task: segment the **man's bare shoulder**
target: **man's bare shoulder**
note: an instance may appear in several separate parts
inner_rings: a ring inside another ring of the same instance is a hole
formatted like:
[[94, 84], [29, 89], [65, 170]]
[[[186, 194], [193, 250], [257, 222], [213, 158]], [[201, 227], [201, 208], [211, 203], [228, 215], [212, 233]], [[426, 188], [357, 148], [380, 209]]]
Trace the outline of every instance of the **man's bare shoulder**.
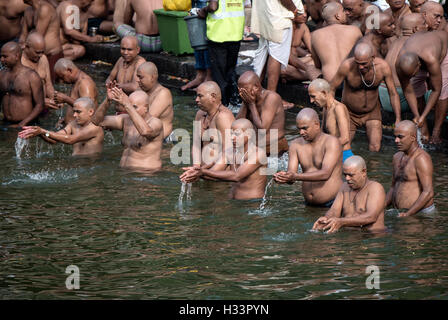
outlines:
[[45, 16], [52, 15], [55, 10], [55, 9], [52, 5], [45, 1], [44, 2], [40, 2], [39, 15], [41, 16]]
[[416, 156], [414, 161], [417, 162], [423, 163], [426, 162], [426, 163], [428, 162], [432, 164], [432, 159], [431, 157], [425, 150], [421, 149], [419, 150], [419, 154]]
[[380, 183], [376, 181], [370, 180], [370, 182], [367, 187], [368, 192], [382, 193], [386, 194], [385, 193], [384, 187]]
[[291, 141], [290, 145], [290, 149], [295, 148], [299, 148], [303, 146], [309, 144], [301, 137], [299, 137]]
[[201, 118], [206, 116], [207, 114], [206, 112], [202, 110], [198, 110], [195, 117], [195, 120], [197, 120]]
[[322, 133], [324, 136], [325, 140], [324, 140], [326, 145], [328, 146], [339, 145], [340, 145], [340, 142], [338, 138], [332, 135], [326, 134], [327, 133]]
[[401, 151], [399, 151], [395, 153], [393, 157], [393, 163], [397, 162], [398, 161], [403, 157], [404, 153]]
[[282, 101], [281, 97], [277, 92], [269, 90], [266, 90], [266, 97], [264, 101], [270, 106], [276, 107], [280, 106], [283, 108], [281, 101]]
[[146, 59], [143, 57], [139, 55], [136, 57], [136, 64], [139, 65], [146, 62]]

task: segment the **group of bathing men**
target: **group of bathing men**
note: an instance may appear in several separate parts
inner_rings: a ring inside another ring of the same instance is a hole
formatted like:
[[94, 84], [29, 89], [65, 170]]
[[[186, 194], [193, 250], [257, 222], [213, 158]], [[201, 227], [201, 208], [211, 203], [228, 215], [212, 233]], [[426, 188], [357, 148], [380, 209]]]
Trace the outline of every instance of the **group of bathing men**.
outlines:
[[[237, 82], [243, 103], [236, 117], [221, 102], [220, 88], [213, 82], [206, 82], [198, 87], [196, 101], [199, 108], [195, 120], [201, 122], [201, 146], [193, 145], [193, 157], [210, 144], [219, 146], [208, 149], [219, 154], [213, 163], [201, 161], [186, 169], [180, 178], [185, 182], [193, 182], [201, 178], [234, 182], [230, 195], [236, 199], [253, 199], [263, 197], [267, 177], [262, 171], [266, 166], [266, 156], [277, 156], [289, 150], [288, 172], [277, 172], [274, 177], [278, 183], [303, 182], [302, 189], [307, 204], [331, 207], [325, 217], [319, 219], [313, 227], [335, 231], [343, 226], [363, 226], [371, 230], [384, 229], [384, 207], [390, 204], [399, 209], [407, 209], [400, 216], [433, 211], [432, 161], [429, 155], [417, 145], [417, 128], [412, 121], [402, 121], [398, 112], [394, 134], [400, 151], [394, 157], [392, 189], [386, 195], [381, 185], [368, 179], [364, 161], [359, 156], [352, 156], [350, 144], [354, 134], [352, 113], [348, 107], [350, 101], [376, 107], [379, 103], [378, 87], [384, 79], [394, 102], [398, 96], [390, 86], [391, 70], [382, 59], [375, 56], [371, 45], [361, 42], [355, 46], [353, 57], [343, 60], [331, 83], [323, 79], [316, 79], [309, 86], [310, 101], [323, 109], [323, 126], [329, 134], [322, 133], [319, 117], [313, 109], [306, 108], [297, 115], [296, 123], [301, 137], [288, 144], [285, 138], [284, 127], [285, 116], [281, 97], [276, 93], [262, 88], [259, 78], [252, 72], [245, 72]], [[93, 80], [70, 60], [62, 58], [57, 61], [54, 68], [57, 78], [73, 86], [69, 96], [59, 92], [48, 95], [46, 86], [49, 72], [47, 64], [44, 73], [39, 68], [39, 62], [44, 55], [45, 42], [42, 36], [32, 32], [27, 38], [24, 50], [15, 42], [7, 42], [1, 49], [1, 63], [8, 68], [0, 73], [0, 95], [6, 124], [24, 128], [18, 135], [23, 138], [39, 137], [50, 143], [60, 142], [73, 145], [73, 155], [89, 155], [101, 152], [104, 138], [104, 129], [122, 130], [124, 151], [119, 165], [135, 170], [158, 171], [163, 166], [160, 158], [163, 141], [171, 134], [174, 113], [171, 92], [159, 84], [156, 66], [139, 56], [138, 40], [130, 35], [121, 40], [121, 55], [106, 82], [107, 98], [97, 107], [98, 90]], [[45, 105], [59, 108], [61, 104], [66, 104], [65, 127], [55, 132], [31, 125], [41, 115]], [[253, 134], [266, 130], [265, 145], [251, 144]], [[344, 85], [342, 103], [334, 99], [334, 92], [343, 81]], [[224, 138], [211, 139], [208, 129], [216, 129]], [[116, 115], [105, 115], [112, 102], [116, 103]], [[231, 146], [227, 143], [226, 134], [230, 129]], [[342, 183], [342, 172], [347, 182]], [[331, 2], [323, 8], [332, 7]], [[225, 158], [230, 154], [234, 159]]]

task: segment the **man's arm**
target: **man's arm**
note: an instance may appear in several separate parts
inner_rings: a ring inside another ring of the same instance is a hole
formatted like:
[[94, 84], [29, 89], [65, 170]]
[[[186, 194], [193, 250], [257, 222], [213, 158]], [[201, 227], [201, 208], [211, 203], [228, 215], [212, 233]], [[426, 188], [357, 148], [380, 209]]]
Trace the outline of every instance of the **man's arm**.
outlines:
[[98, 132], [97, 128], [91, 126], [82, 130], [78, 130], [77, 132], [69, 134], [64, 132], [64, 133], [60, 131], [56, 133], [56, 132], [46, 131], [45, 129], [44, 135], [48, 132], [49, 134], [49, 138], [62, 143], [72, 145], [79, 142], [87, 141], [97, 136]]
[[263, 129], [268, 130], [270, 129], [275, 116], [278, 104], [281, 104], [281, 97], [276, 94], [269, 94], [265, 101], [262, 107], [261, 117], [258, 111], [255, 102], [249, 104], [249, 109], [251, 113], [253, 120], [253, 124], [259, 129]]
[[62, 6], [60, 12], [60, 21], [62, 29], [65, 35], [75, 40], [92, 43], [95, 42], [101, 42], [103, 38], [102, 36], [98, 35], [91, 37], [73, 28], [73, 26], [68, 24], [68, 22], [73, 20], [71, 15], [75, 14], [73, 10], [66, 10], [70, 7], [67, 4], [66, 6]]
[[401, 73], [398, 64], [396, 64], [396, 69], [398, 78], [405, 97], [412, 112], [414, 116], [414, 121], [418, 121], [420, 117], [417, 100], [412, 84], [409, 78]]
[[341, 189], [345, 186], [342, 186], [340, 190], [339, 190], [333, 203], [329, 210], [328, 210], [324, 216], [319, 218], [314, 224], [312, 229], [315, 230], [322, 230], [328, 223], [328, 219], [333, 218], [340, 218], [342, 214], [343, 204], [343, 189]]
[[294, 177], [298, 170], [298, 168], [300, 160], [298, 154], [299, 156], [299, 149], [298, 145], [299, 145], [298, 139], [296, 139], [290, 144], [288, 152], [289, 159], [288, 162], [288, 168], [287, 172], [281, 171], [273, 175], [276, 182], [280, 183], [284, 183], [293, 184], [295, 181]]
[[421, 193], [411, 208], [409, 208], [407, 212], [403, 214], [400, 214], [400, 216], [409, 216], [413, 215], [417, 213], [433, 198], [434, 194], [432, 177], [433, 175], [433, 165], [431, 159], [429, 155], [424, 154], [415, 158], [415, 165], [418, 181], [422, 188], [422, 192]]
[[330, 83], [331, 87], [331, 92], [334, 97], [336, 90], [343, 82], [349, 71], [350, 66], [348, 59], [347, 59], [342, 62], [333, 78]]
[[391, 187], [388, 192], [386, 196], [385, 205], [386, 207], [392, 204], [394, 191], [395, 186], [396, 182], [395, 173], [396, 163], [398, 160], [398, 153], [394, 155], [392, 164], [393, 172], [392, 178]]
[[43, 89], [42, 82], [38, 74], [34, 71], [29, 71], [28, 75], [29, 75], [30, 86], [31, 88], [32, 100], [34, 107], [29, 115], [19, 123], [20, 127], [26, 125], [34, 119], [38, 117], [44, 108], [44, 93]]
[[346, 108], [346, 106], [341, 104], [341, 105], [338, 104], [335, 109], [336, 119], [336, 120], [340, 135], [339, 140], [342, 146], [350, 142], [350, 136], [349, 134], [350, 130], [349, 126], [350, 120], [345, 112], [344, 108]]
[[287, 9], [293, 12], [294, 12], [298, 9], [295, 5], [293, 1], [294, 0], [280, 0], [280, 3]]
[[226, 113], [224, 114], [219, 114], [216, 120], [216, 127], [220, 133], [222, 141], [221, 142], [222, 148], [222, 152], [223, 152], [232, 146], [231, 138], [230, 136], [226, 137], [226, 131], [227, 129], [227, 134], [230, 135], [230, 129], [232, 124], [235, 120], [235, 119], [232, 113]]
[[[129, 115], [126, 115], [106, 116], [107, 109], [110, 105], [110, 100], [106, 95], [106, 98], [97, 109], [92, 117], [92, 121], [95, 125], [100, 126], [107, 129], [118, 130], [123, 130], [124, 124], [124, 118]], [[110, 90], [108, 89], [108, 95]]]
[[115, 64], [112, 70], [107, 78], [105, 82], [106, 84], [107, 85], [111, 83], [112, 81], [116, 80], [116, 79], [118, 72], [118, 67], [122, 60], [122, 58], [120, 57]]
[[137, 113], [135, 109], [130, 103], [126, 103], [124, 106], [131, 120], [134, 124], [136, 128], [140, 135], [150, 140], [151, 140], [158, 136], [163, 130], [163, 125], [160, 119], [156, 117], [152, 117], [147, 121]]
[[[43, 59], [44, 65], [46, 77], [45, 75], [45, 97], [52, 99], [54, 98], [54, 88], [52, 83], [50, 69], [48, 60], [45, 55], [44, 61]], [[43, 58], [43, 57], [41, 58], [42, 60]]]
[[430, 61], [425, 61], [428, 69], [430, 82], [431, 83], [432, 91], [427, 102], [424, 110], [418, 122], [421, 123], [426, 119], [426, 117], [429, 113], [436, 104], [439, 98], [441, 92], [442, 84], [442, 77], [440, 65], [439, 61], [435, 59], [428, 60]]
[[383, 72], [385, 84], [386, 84], [391, 103], [392, 109], [394, 110], [395, 116], [395, 124], [399, 124], [397, 123], [401, 121], [401, 112], [400, 99], [395, 86], [393, 76], [390, 67], [386, 61], [383, 61]]

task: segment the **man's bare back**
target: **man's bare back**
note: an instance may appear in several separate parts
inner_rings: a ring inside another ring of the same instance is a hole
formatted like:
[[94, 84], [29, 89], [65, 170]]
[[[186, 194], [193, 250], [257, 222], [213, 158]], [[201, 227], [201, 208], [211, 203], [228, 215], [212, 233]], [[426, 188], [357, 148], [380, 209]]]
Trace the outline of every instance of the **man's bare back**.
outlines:
[[[448, 33], [444, 31], [435, 30], [437, 31], [425, 32], [418, 32], [409, 37], [405, 43], [400, 51], [399, 56], [405, 52], [412, 52], [416, 53], [423, 62], [425, 62], [430, 59], [436, 59], [441, 63], [445, 57], [447, 53], [448, 39]], [[428, 67], [423, 64], [422, 65], [423, 69], [424, 68]]]
[[137, 33], [148, 35], [155, 35], [159, 33], [157, 19], [153, 11], [154, 10], [163, 8], [163, 0], [129, 0], [131, 6], [136, 15], [135, 29]]

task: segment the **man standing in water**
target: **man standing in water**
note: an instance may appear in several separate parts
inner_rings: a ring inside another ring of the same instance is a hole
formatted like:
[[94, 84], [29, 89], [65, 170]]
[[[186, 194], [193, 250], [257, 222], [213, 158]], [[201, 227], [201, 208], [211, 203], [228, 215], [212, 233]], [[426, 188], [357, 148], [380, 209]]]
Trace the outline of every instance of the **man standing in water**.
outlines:
[[59, 142], [66, 144], [73, 145], [72, 156], [87, 156], [101, 153], [103, 147], [104, 135], [103, 129], [97, 126], [92, 123], [92, 117], [94, 113], [94, 102], [89, 98], [79, 98], [74, 103], [73, 108], [74, 120], [68, 124], [65, 128], [56, 132], [49, 131], [37, 126], [25, 126], [18, 136], [23, 139], [28, 139], [37, 136], [52, 144]]
[[231, 136], [233, 147], [232, 149], [222, 154], [222, 158], [214, 164], [212, 168], [208, 169], [201, 167], [190, 167], [185, 173], [180, 176], [181, 180], [188, 183], [194, 181], [191, 177], [197, 174], [191, 175], [189, 171], [197, 171], [199, 175], [207, 179], [218, 181], [229, 181], [233, 182], [230, 198], [242, 200], [261, 199], [264, 195], [267, 180], [267, 176], [261, 170], [267, 166], [261, 163], [267, 163], [263, 150], [256, 146], [255, 140], [255, 132], [252, 123], [246, 119], [238, 119], [233, 122], [231, 126]]
[[5, 123], [15, 127], [21, 127], [26, 125], [33, 121], [35, 121], [44, 108], [44, 92], [41, 80], [38, 74], [33, 70], [22, 65], [21, 60], [22, 51], [18, 44], [14, 42], [9, 42], [2, 46], [0, 63], [8, 69], [0, 70], [0, 100], [2, 105]]
[[[281, 171], [275, 174], [274, 178], [277, 183], [292, 183], [296, 181], [302, 181], [302, 191], [307, 204], [319, 206], [330, 207], [342, 183], [341, 175], [342, 155], [342, 148], [338, 138], [324, 133], [321, 131], [319, 119], [317, 112], [310, 108], [305, 108], [297, 114], [296, 123], [301, 137], [293, 141], [290, 146], [289, 153], [288, 172]], [[298, 166], [301, 166], [303, 173], [298, 173]]]
[[[163, 124], [161, 120], [151, 115], [149, 111], [148, 95], [144, 92], [139, 90], [132, 93], [129, 97], [119, 88], [108, 86], [107, 90], [108, 94], [104, 102], [100, 105], [92, 118], [93, 123], [106, 129], [117, 130], [123, 131], [123, 135], [122, 142], [124, 149], [120, 163], [121, 167], [139, 171], [152, 172], [162, 169], [161, 153], [163, 140]], [[124, 107], [126, 114], [110, 116], [105, 116], [106, 112], [111, 100], [116, 101]]]
[[433, 184], [433, 165], [430, 155], [419, 147], [417, 140], [417, 130], [416, 126], [412, 121], [404, 120], [394, 129], [395, 141], [399, 150], [393, 157], [393, 173], [392, 186], [387, 194], [386, 201], [386, 205], [392, 205], [398, 209], [407, 209], [407, 211], [399, 214], [400, 217], [405, 217], [413, 215], [419, 212], [426, 214], [434, 212], [435, 208], [433, 199], [434, 195]]
[[313, 230], [328, 230], [328, 233], [333, 233], [344, 227], [359, 227], [364, 228], [370, 231], [381, 231], [385, 229], [384, 222], [385, 197], [386, 197], [384, 189], [381, 184], [372, 180], [368, 179], [366, 165], [364, 159], [358, 156], [352, 156], [345, 161], [343, 167], [343, 171], [346, 181], [341, 187], [333, 204], [324, 216], [318, 219], [313, 226]]

